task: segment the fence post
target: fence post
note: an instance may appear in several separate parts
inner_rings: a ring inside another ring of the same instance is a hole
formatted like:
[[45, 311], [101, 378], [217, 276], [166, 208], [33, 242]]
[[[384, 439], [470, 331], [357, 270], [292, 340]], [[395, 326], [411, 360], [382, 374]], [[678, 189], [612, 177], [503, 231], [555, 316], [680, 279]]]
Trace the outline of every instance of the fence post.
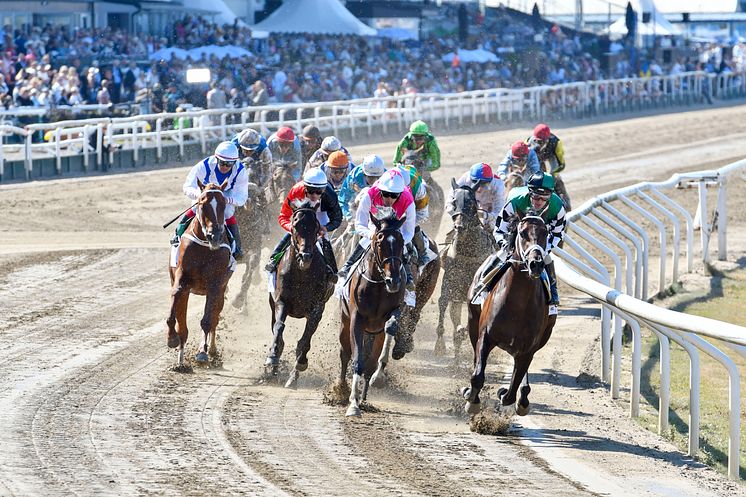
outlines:
[[100, 121], [97, 125], [96, 149], [97, 165], [100, 169], [103, 162], [103, 125]]
[[60, 145], [61, 131], [62, 128], [57, 127], [54, 132], [55, 147], [56, 171], [59, 176], [62, 172], [61, 169], [61, 149]]
[[718, 182], [718, 187], [717, 210], [718, 216], [717, 220], [718, 240], [718, 260], [725, 261], [727, 258], [727, 178], [725, 175], [719, 175]]
[[27, 182], [31, 178], [33, 165], [32, 160], [32, 142], [33, 132], [28, 130], [27, 131], [25, 146], [25, 174]]
[[85, 172], [89, 172], [89, 164], [90, 160], [89, 155], [89, 137], [91, 132], [90, 129], [90, 125], [85, 125], [83, 129], [83, 144], [82, 142], [84, 168]]
[[161, 137], [162, 130], [162, 126], [163, 118], [159, 117], [156, 121], [155, 132], [156, 130], [156, 137], [157, 159], [160, 162], [162, 159], [162, 135]]
[[206, 137], [205, 128], [205, 123], [210, 117], [206, 115], [200, 116], [199, 122], [200, 124], [199, 131], [201, 146], [202, 153], [206, 153], [207, 151]]
[[700, 224], [701, 246], [703, 262], [708, 264], [709, 260], [708, 247], [711, 227], [708, 219], [706, 181], [701, 179], [698, 183], [699, 201], [698, 209], [700, 214]]

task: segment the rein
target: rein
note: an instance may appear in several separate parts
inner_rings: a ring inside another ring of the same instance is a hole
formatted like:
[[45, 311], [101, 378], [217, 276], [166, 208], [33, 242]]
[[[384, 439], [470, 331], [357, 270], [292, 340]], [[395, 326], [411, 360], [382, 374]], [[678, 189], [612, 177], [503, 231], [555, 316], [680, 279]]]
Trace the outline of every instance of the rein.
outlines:
[[[217, 189], [203, 190], [197, 202], [197, 209], [196, 218], [203, 232], [207, 230], [202, 220], [202, 204], [200, 201], [207, 193], [220, 193], [224, 198], [225, 196], [224, 191]], [[208, 241], [199, 237], [192, 233], [186, 233], [182, 236], [202, 246], [209, 247], [211, 246]], [[221, 243], [220, 248], [227, 248], [231, 251], [231, 247], [226, 243]]]
[[[308, 207], [303, 207], [295, 210], [292, 217], [297, 220], [296, 214], [304, 212], [309, 212], [313, 214], [313, 218], [315, 222], [316, 226], [316, 230], [318, 233], [319, 223], [318, 219], [316, 216], [316, 210]], [[291, 236], [291, 244], [293, 248], [296, 253], [296, 257], [300, 256], [303, 253], [300, 249], [297, 241], [294, 236]], [[293, 229], [295, 229], [295, 221], [293, 224]]]
[[[535, 243], [530, 245], [525, 249], [523, 249], [522, 240], [520, 233], [520, 229], [517, 228], [515, 242], [514, 253], [517, 253], [520, 258], [518, 260], [513, 258], [509, 259], [509, 262], [514, 262], [523, 266], [522, 271], [528, 272], [529, 270], [527, 258], [529, 254], [537, 249], [542, 256], [542, 260], [547, 257], [545, 248], [540, 245]], [[543, 219], [539, 216], [525, 216], [522, 221], [528, 219], [538, 220], [545, 224]]]
[[[398, 256], [390, 256], [380, 260], [378, 253], [373, 243], [370, 247], [372, 249], [375, 265], [375, 269], [381, 279], [379, 280], [374, 280], [368, 277], [362, 267], [362, 263], [358, 265], [358, 273], [367, 281], [374, 284], [383, 283], [385, 282], [383, 268], [384, 264], [388, 261], [400, 260], [400, 275], [404, 268], [403, 265], [403, 258]], [[387, 228], [376, 232], [379, 233], [383, 233], [387, 231], [394, 231], [399, 228]]]

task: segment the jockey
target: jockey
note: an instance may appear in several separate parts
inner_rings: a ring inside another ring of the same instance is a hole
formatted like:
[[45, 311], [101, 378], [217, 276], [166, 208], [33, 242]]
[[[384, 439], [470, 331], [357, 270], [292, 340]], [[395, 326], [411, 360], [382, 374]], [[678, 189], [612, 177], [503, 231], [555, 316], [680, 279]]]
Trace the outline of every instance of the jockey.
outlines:
[[364, 188], [371, 186], [386, 170], [382, 158], [376, 155], [368, 155], [364, 159], [362, 164], [354, 167], [351, 172], [347, 175], [338, 196], [343, 215], [346, 220], [351, 221], [353, 217], [353, 213], [351, 209], [353, 203], [359, 192]]
[[407, 150], [420, 150], [424, 153], [425, 165], [425, 170], [431, 172], [440, 168], [440, 151], [436, 139], [429, 131], [428, 125], [419, 119], [411, 124], [409, 131], [400, 142], [397, 147], [393, 162], [395, 164], [401, 163], [404, 155]]
[[[412, 254], [411, 245], [416, 225], [416, 214], [414, 200], [399, 170], [389, 170], [382, 175], [372, 186], [363, 191], [359, 207], [356, 213], [355, 226], [356, 232], [360, 237], [360, 241], [338, 274], [342, 279], [346, 278], [351, 268], [363, 255], [371, 243], [376, 228], [370, 220], [371, 211], [375, 212], [379, 207], [392, 207], [400, 219], [405, 216], [407, 217], [400, 228], [408, 253]], [[414, 285], [409, 265], [405, 262], [406, 282], [407, 290], [414, 291]]]
[[342, 216], [336, 194], [327, 181], [325, 173], [318, 168], [312, 168], [305, 172], [302, 180], [292, 187], [282, 205], [278, 220], [281, 227], [287, 232], [276, 246], [270, 257], [270, 261], [264, 268], [270, 273], [276, 271], [281, 255], [290, 243], [292, 230], [291, 219], [293, 212], [292, 203], [308, 200], [314, 203], [320, 203], [320, 207], [317, 211], [317, 217], [320, 224], [319, 235], [323, 249], [322, 253], [327, 266], [327, 273], [330, 280], [336, 283], [336, 263], [331, 244], [328, 240], [328, 232], [334, 231], [341, 224]]
[[513, 144], [498, 168], [498, 176], [504, 183], [510, 173], [510, 167], [516, 167], [520, 169], [525, 169], [524, 174], [524, 183], [528, 181], [529, 177], [535, 173], [541, 170], [537, 154], [532, 150], [522, 141], [518, 141]]
[[554, 176], [555, 182], [555, 191], [559, 196], [565, 200], [565, 206], [569, 211], [569, 198], [563, 181], [559, 173], [565, 169], [564, 149], [563, 142], [555, 135], [551, 131], [548, 125], [541, 123], [534, 128], [532, 136], [526, 140], [527, 145], [536, 152], [542, 169]]
[[264, 188], [269, 180], [272, 166], [272, 155], [268, 147], [265, 138], [257, 131], [253, 129], [247, 129], [233, 136], [231, 142], [238, 147], [240, 159], [243, 164], [247, 169], [251, 180], [261, 188]]
[[[222, 185], [223, 181], [228, 181], [229, 186], [224, 193], [227, 203], [224, 214], [226, 226], [234, 240], [235, 248], [233, 255], [238, 260], [243, 257], [239, 227], [234, 215], [235, 209], [244, 205], [248, 197], [248, 176], [244, 165], [238, 161], [239, 155], [237, 147], [230, 141], [220, 142], [214, 154], [197, 163], [190, 171], [183, 186], [183, 190], [187, 197], [195, 201], [200, 197], [201, 192], [198, 186], [198, 178], [203, 184], [212, 183]], [[176, 229], [175, 235], [171, 240], [172, 244], [176, 245], [195, 215], [194, 210], [190, 209], [183, 217]]]
[[429, 194], [427, 190], [427, 186], [422, 176], [413, 165], [398, 164], [396, 168], [401, 174], [413, 197], [415, 202], [416, 218], [416, 225], [413, 237], [413, 244], [416, 249], [418, 257], [417, 262], [418, 267], [422, 266], [431, 260], [427, 253], [427, 249], [420, 224], [426, 221], [429, 217]]
[[[549, 232], [545, 249], [545, 267], [549, 281], [551, 297], [548, 305], [559, 305], [556, 277], [552, 260], [550, 254], [551, 250], [561, 242], [565, 231], [566, 223], [564, 206], [559, 196], [554, 193], [554, 180], [550, 174], [539, 172], [532, 175], [528, 182], [528, 186], [516, 188], [498, 218], [494, 233], [499, 248], [497, 253], [492, 255], [483, 266], [482, 276], [488, 274], [500, 263], [506, 266], [513, 247], [508, 246], [510, 223], [513, 217], [517, 215], [534, 214], [544, 219]], [[475, 296], [486, 288], [489, 282], [480, 281], [474, 292]]]
[[[493, 227], [502, 207], [506, 201], [504, 192], [505, 190], [503, 182], [494, 177], [492, 169], [488, 163], [476, 163], [471, 166], [469, 171], [465, 172], [456, 182], [457, 187], [468, 186], [474, 191], [478, 208], [487, 213], [487, 222], [488, 226]], [[451, 199], [446, 205], [446, 210], [451, 216], [454, 209], [453, 199], [455, 198], [455, 191], [451, 190]]]
[[320, 148], [322, 141], [321, 135], [319, 129], [315, 126], [309, 124], [303, 128], [301, 136], [302, 163], [306, 164], [310, 157]]
[[267, 139], [267, 145], [271, 153], [274, 166], [288, 169], [294, 180], [299, 181], [301, 174], [302, 166], [301, 162], [302, 158], [300, 142], [291, 128], [284, 126], [279, 129]]
[[343, 151], [339, 150], [331, 153], [326, 161], [321, 165], [320, 169], [326, 174], [328, 182], [337, 194], [339, 193], [344, 183], [350, 169], [354, 165], [349, 162], [349, 158]]
[[324, 138], [319, 149], [312, 154], [305, 165], [305, 171], [313, 167], [319, 167], [328, 160], [329, 156], [334, 152], [339, 151], [343, 151], [347, 156], [350, 163], [352, 162], [351, 156], [348, 150], [342, 146], [340, 140], [334, 136], [329, 136]]

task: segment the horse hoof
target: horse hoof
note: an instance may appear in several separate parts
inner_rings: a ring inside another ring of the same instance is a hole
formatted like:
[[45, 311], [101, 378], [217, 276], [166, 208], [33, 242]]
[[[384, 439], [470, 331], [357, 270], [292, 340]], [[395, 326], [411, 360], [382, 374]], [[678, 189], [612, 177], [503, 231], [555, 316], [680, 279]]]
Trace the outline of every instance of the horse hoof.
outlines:
[[466, 402], [465, 407], [465, 411], [467, 414], [474, 415], [478, 414], [481, 410], [481, 403], [478, 403]]
[[358, 417], [362, 416], [361, 415], [361, 411], [359, 407], [358, 406], [350, 405], [347, 410], [346, 412], [346, 416], [349, 417], [353, 416]]
[[399, 360], [403, 358], [406, 354], [402, 349], [398, 349], [395, 347], [392, 351], [391, 357], [395, 360]]
[[291, 374], [291, 376], [290, 376], [285, 384], [285, 388], [292, 389], [297, 389], [297, 378], [298, 380], [297, 374]]
[[516, 414], [520, 416], [524, 416], [528, 414], [530, 409], [530, 405], [523, 406], [518, 403], [517, 403], [515, 408]]
[[180, 344], [180, 340], [179, 336], [175, 334], [176, 335], [169, 335], [168, 337], [167, 344], [168, 348], [177, 348]]
[[308, 362], [307, 360], [304, 362], [297, 361], [296, 364], [296, 370], [300, 372], [306, 371], [308, 368]]
[[385, 382], [385, 376], [381, 370], [380, 374], [377, 370], [372, 376], [370, 380], [369, 385], [372, 386], [379, 384], [384, 384]]
[[277, 366], [279, 363], [279, 358], [275, 356], [268, 356], [265, 361], [265, 367], [272, 366]]
[[203, 363], [207, 363], [209, 360], [208, 354], [205, 352], [201, 351], [195, 356], [195, 360], [198, 362]]
[[470, 387], [462, 387], [459, 391], [460, 395], [467, 400], [470, 395]]
[[503, 387], [500, 387], [497, 392], [497, 396], [499, 400], [502, 400], [503, 396], [508, 392], [508, 389]]
[[270, 377], [274, 377], [277, 376], [278, 370], [278, 365], [276, 364], [265, 364], [265, 375]]

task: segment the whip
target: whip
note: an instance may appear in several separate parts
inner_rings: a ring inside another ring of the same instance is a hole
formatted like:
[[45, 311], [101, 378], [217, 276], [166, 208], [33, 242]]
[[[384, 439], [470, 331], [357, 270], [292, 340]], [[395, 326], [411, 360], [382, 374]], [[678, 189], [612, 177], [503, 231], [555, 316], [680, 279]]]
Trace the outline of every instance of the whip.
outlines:
[[181, 216], [191, 209], [198, 205], [198, 202], [196, 202], [187, 208], [172, 219], [163, 225], [162, 228], [164, 229], [166, 228], [177, 220], [178, 220], [180, 216]]

